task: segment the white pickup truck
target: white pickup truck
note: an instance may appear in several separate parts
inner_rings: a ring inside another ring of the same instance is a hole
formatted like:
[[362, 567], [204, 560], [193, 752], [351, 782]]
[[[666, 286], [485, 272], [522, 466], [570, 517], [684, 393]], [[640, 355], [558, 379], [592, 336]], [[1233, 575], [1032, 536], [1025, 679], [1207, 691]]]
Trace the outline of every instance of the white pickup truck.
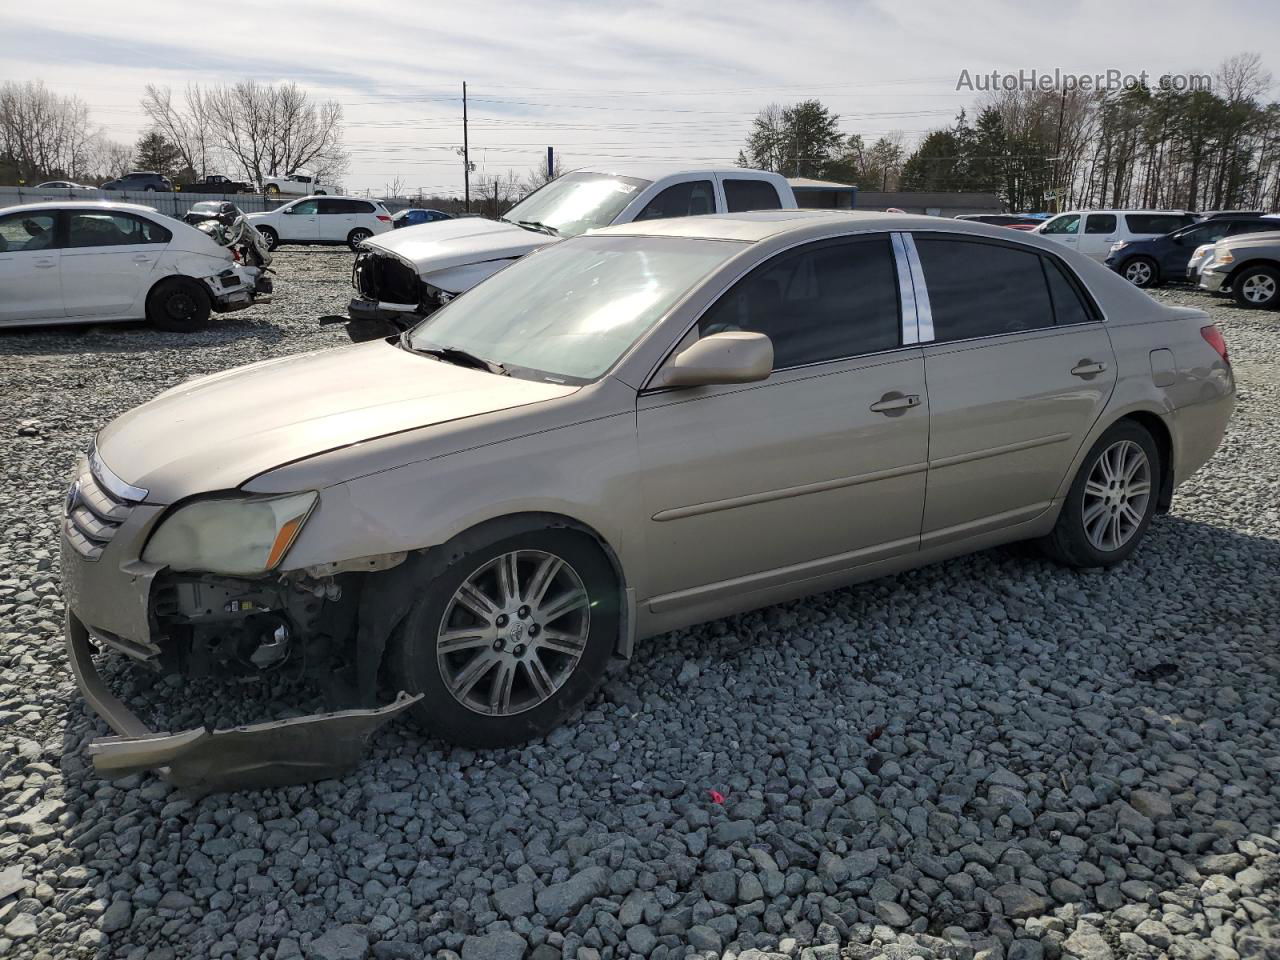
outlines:
[[276, 197], [282, 195], [291, 196], [329, 195], [342, 193], [339, 187], [320, 183], [316, 177], [306, 171], [299, 171], [286, 176], [273, 176], [265, 178], [263, 182], [263, 192]]
[[365, 240], [357, 257], [352, 280], [356, 295], [349, 305], [349, 317], [326, 317], [322, 322], [346, 322], [351, 339], [358, 341], [387, 336], [408, 328], [449, 300], [527, 253], [594, 228], [649, 219], [754, 210], [793, 209], [797, 206], [790, 184], [779, 174], [740, 168], [675, 170], [669, 168], [582, 168], [563, 175], [526, 197], [498, 221], [467, 217], [412, 226]]

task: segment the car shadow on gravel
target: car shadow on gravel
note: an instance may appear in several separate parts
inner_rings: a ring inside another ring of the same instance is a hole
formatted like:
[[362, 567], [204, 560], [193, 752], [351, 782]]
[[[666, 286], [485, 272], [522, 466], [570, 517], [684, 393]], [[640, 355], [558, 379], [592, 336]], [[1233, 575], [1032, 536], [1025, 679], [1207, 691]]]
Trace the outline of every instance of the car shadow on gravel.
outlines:
[[[61, 766], [68, 804], [79, 814], [66, 840], [97, 884], [161, 844], [171, 856], [128, 881], [133, 910], [111, 942], [158, 943], [205, 954], [209, 943], [187, 944], [176, 921], [211, 888], [214, 871], [268, 872], [276, 854], [263, 851], [261, 820], [291, 818], [375, 833], [420, 816], [443, 886], [425, 882], [424, 915], [478, 895], [475, 871], [452, 878], [448, 860], [499, 863], [534, 833], [539, 844], [566, 844], [616, 868], [607, 851], [640, 827], [622, 817], [650, 807], [680, 811], [644, 830], [653, 849], [683, 851], [695, 809], [715, 837], [736, 835], [825, 886], [823, 851], [877, 850], [909, 880], [941, 842], [937, 824], [907, 810], [930, 809], [975, 844], [1032, 852], [969, 871], [987, 886], [969, 899], [903, 890], [900, 900], [930, 935], [961, 926], [980, 939], [1006, 922], [993, 913], [1012, 877], [1066, 857], [1060, 874], [1002, 908], [1011, 917], [1069, 908], [1099, 924], [1118, 956], [1133, 953], [1103, 919], [1128, 903], [1152, 909], [1221, 894], [1256, 918], [1265, 882], [1254, 863], [1280, 876], [1274, 855], [1245, 858], [1250, 834], [1280, 837], [1280, 796], [1257, 758], [1278, 756], [1274, 720], [1248, 715], [1252, 704], [1277, 701], [1276, 597], [1280, 592], [1280, 541], [1172, 515], [1158, 519], [1133, 559], [1109, 571], [1080, 573], [1052, 565], [1019, 544], [652, 638], [565, 726], [526, 748], [478, 752], [433, 741], [404, 719], [377, 734], [361, 766], [338, 781], [193, 799], [148, 773], [109, 784], [96, 776], [84, 752], [87, 741], [107, 731], [76, 696], [66, 706]], [[139, 683], [132, 669], [105, 671], [153, 730], [183, 729], [208, 713], [241, 723], [279, 715], [282, 703], [306, 710], [316, 691], [291, 684]], [[300, 871], [272, 902], [291, 927], [316, 890]], [[673, 883], [682, 899], [702, 889], [709, 860], [683, 855]], [[883, 895], [868, 876], [827, 890], [854, 903]], [[952, 710], [984, 713], [972, 730], [949, 727]], [[489, 829], [495, 815], [511, 821], [505, 832]], [[313, 847], [332, 859], [327, 835]], [[325, 871], [352, 869], [324, 859]], [[937, 693], [951, 686], [957, 706]]]
[[204, 328], [184, 333], [158, 331], [143, 320], [106, 324], [75, 324], [0, 330], [0, 357], [44, 355], [140, 354], [170, 349], [192, 351], [250, 340], [258, 341], [265, 345], [277, 344], [286, 338], [287, 332], [274, 323], [248, 313], [213, 316]]

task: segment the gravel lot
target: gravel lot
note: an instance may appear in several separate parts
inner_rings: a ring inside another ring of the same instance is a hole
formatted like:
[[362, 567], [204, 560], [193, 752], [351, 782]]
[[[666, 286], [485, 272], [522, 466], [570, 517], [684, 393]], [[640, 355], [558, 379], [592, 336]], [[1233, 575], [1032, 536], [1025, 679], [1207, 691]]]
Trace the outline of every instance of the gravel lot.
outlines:
[[[663, 636], [645, 644], [575, 723], [524, 749], [479, 754], [425, 739], [407, 722], [384, 730], [361, 768], [341, 781], [193, 800], [150, 776], [112, 783], [95, 778], [83, 744], [107, 731], [78, 698], [62, 655], [57, 539], [62, 496], [74, 458], [103, 422], [187, 376], [346, 341], [313, 319], [345, 306], [349, 252], [282, 252], [277, 299], [196, 336], [160, 335], [143, 326], [2, 333], [0, 609], [0, 957], [273, 958], [453, 957], [481, 960], [711, 955], [971, 960], [1280, 957], [1280, 321], [1184, 290], [1156, 292], [1163, 301], [1207, 308], [1225, 329], [1240, 383], [1241, 401], [1223, 450], [1179, 495], [1134, 559], [1112, 572], [1083, 575], [1054, 567], [1021, 546]], [[267, 709], [288, 690], [149, 687], [121, 670], [115, 677], [160, 729]]]

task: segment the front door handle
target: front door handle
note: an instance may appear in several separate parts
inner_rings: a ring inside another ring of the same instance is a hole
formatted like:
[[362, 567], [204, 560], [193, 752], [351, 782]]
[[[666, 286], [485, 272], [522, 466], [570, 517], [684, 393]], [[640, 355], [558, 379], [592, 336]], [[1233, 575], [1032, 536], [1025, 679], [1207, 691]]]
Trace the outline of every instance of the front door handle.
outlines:
[[34, 265], [37, 269], [46, 269], [56, 267], [56, 261], [49, 259], [47, 260], [40, 260], [35, 262]]
[[1107, 371], [1107, 364], [1104, 362], [1095, 362], [1088, 359], [1082, 359], [1076, 366], [1071, 369], [1071, 374], [1075, 376], [1087, 379]]
[[882, 413], [889, 416], [899, 415], [906, 410], [920, 405], [921, 401], [919, 395], [905, 395], [895, 392], [891, 392], [886, 394], [878, 401], [870, 405], [869, 409], [873, 412]]
[[136, 254], [133, 258], [134, 262], [139, 263], [151, 263], [153, 258], [149, 255], [141, 254]]

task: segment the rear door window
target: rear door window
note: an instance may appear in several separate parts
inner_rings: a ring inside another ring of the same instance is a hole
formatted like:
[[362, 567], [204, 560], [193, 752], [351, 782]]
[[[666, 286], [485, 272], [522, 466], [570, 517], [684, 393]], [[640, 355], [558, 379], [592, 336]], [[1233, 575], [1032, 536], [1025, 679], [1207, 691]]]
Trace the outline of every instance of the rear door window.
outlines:
[[1047, 282], [1039, 254], [995, 243], [984, 243], [967, 240], [924, 237], [916, 235], [915, 242], [923, 271], [932, 313], [936, 341], [952, 341], [1019, 332], [1053, 326], [1054, 315]]
[[165, 228], [148, 220], [125, 213], [113, 213], [102, 211], [70, 211], [69, 216], [67, 246], [73, 248], [168, 243], [172, 234]]
[[1085, 234], [1110, 234], [1116, 230], [1117, 222], [1116, 216], [1112, 214], [1089, 214], [1086, 220]]
[[676, 184], [663, 190], [648, 203], [635, 219], [644, 220], [679, 217], [714, 213], [716, 209], [714, 188], [710, 180], [700, 180]]
[[776, 370], [894, 349], [901, 344], [896, 272], [888, 236], [849, 241], [822, 242], [779, 255], [755, 269], [736, 284], [704, 314], [699, 323], [700, 336], [740, 330], [767, 334], [773, 343]]
[[727, 212], [739, 212], [757, 210], [781, 209], [781, 201], [773, 184], [763, 180], [726, 178], [722, 180], [726, 201]]

